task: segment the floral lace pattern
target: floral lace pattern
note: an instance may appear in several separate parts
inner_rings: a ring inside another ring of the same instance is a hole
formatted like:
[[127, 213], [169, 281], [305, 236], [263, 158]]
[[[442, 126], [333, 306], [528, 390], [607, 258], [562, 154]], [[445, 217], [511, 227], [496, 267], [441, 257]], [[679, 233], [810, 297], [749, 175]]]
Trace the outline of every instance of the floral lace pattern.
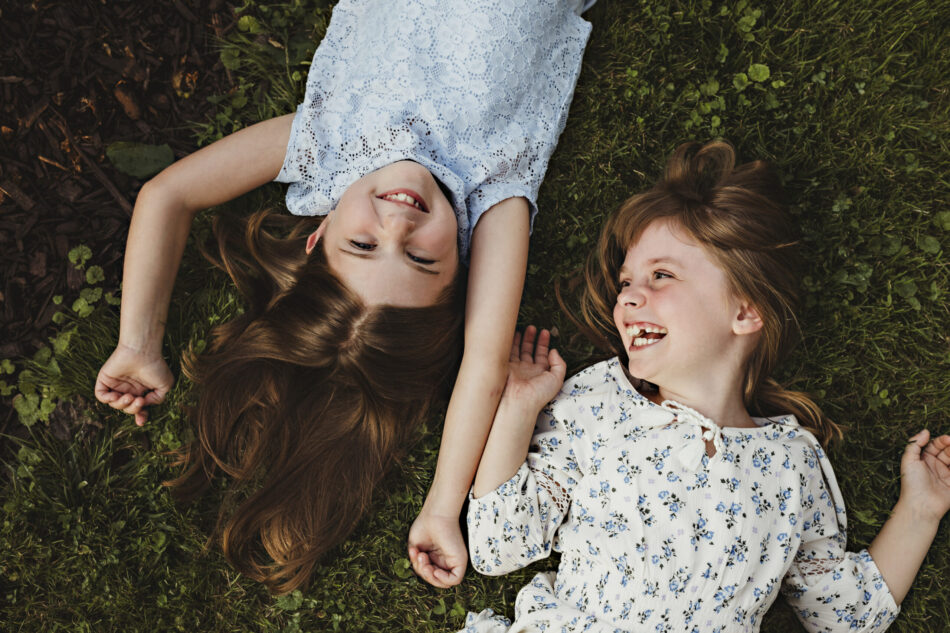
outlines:
[[335, 8], [326, 35], [316, 51], [308, 77], [305, 100], [296, 113], [284, 163], [277, 180], [290, 183], [286, 200], [289, 211], [298, 215], [323, 215], [333, 208], [347, 187], [367, 173], [399, 160], [413, 160], [425, 166], [451, 191], [459, 228], [460, 256], [466, 262], [471, 233], [479, 216], [498, 201], [517, 196], [527, 197], [535, 217], [537, 191], [566, 119], [591, 25], [577, 14], [586, 7], [580, 0], [341, 0]]
[[[513, 630], [578, 631], [721, 632], [758, 631], [763, 615], [781, 591], [808, 631], [883, 631], [894, 619], [899, 610], [868, 552], [846, 552], [846, 515], [834, 473], [818, 442], [790, 416], [755, 420], [759, 428], [721, 427], [675, 402], [655, 406], [632, 388], [616, 358], [593, 366], [566, 381], [560, 395], [539, 415], [529, 455], [513, 478], [479, 499], [471, 498], [467, 517], [472, 565], [482, 573], [496, 575], [519, 569], [556, 551], [563, 552], [558, 571], [539, 574], [517, 596]], [[508, 631], [506, 621], [488, 610], [468, 616], [467, 633]], [[710, 458], [705, 451], [704, 436], [718, 448]]]

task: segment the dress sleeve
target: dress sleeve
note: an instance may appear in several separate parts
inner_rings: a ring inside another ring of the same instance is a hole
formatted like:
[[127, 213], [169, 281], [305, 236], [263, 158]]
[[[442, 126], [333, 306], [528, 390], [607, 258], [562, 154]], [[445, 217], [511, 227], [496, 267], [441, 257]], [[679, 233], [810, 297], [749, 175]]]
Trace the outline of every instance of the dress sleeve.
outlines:
[[884, 631], [895, 619], [899, 610], [878, 568], [866, 548], [856, 553], [846, 551], [846, 518], [843, 501], [831, 466], [820, 446], [815, 443], [805, 449], [806, 470], [802, 484], [802, 541], [783, 583], [783, 593], [806, 629], [813, 632], [859, 631], [864, 632]]
[[471, 494], [467, 519], [471, 560], [476, 570], [486, 575], [501, 575], [521, 568], [550, 555], [557, 529], [566, 519], [574, 488], [582, 475], [580, 460], [575, 452], [576, 436], [582, 435], [574, 420], [561, 414], [564, 409], [556, 398], [539, 416], [526, 460], [513, 477], [488, 494], [476, 499]]

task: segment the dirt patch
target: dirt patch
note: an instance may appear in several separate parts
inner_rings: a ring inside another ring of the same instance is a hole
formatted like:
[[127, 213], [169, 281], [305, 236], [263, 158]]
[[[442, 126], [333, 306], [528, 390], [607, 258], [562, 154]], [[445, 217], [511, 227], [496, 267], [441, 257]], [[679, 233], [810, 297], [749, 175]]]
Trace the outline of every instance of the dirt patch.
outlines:
[[[232, 7], [219, 0], [128, 3], [81, 0], [54, 2], [37, 1], [5, 4], [0, 13], [0, 272], [0, 359], [31, 356], [53, 333], [54, 296], [61, 295], [70, 303], [84, 283], [83, 275], [67, 262], [68, 249], [83, 243], [93, 251], [89, 265], [100, 265], [105, 273], [104, 290], [118, 289], [128, 224], [134, 199], [143, 182], [114, 170], [104, 152], [114, 140], [170, 145], [178, 158], [196, 149], [189, 122], [206, 120], [210, 111], [206, 97], [230, 90], [229, 77], [220, 62], [215, 42], [235, 26]], [[11, 431], [16, 417], [7, 398], [0, 405], [0, 433]], [[68, 427], [65, 409], [57, 417], [59, 426]]]

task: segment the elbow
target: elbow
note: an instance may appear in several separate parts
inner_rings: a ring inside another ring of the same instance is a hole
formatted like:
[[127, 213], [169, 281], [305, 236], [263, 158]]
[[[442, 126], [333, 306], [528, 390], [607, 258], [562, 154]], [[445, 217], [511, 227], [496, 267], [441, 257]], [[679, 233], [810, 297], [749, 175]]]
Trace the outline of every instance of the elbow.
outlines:
[[166, 179], [162, 179], [162, 172], [146, 182], [139, 191], [136, 198], [134, 211], [137, 211], [147, 206], [166, 206], [173, 201], [172, 191]]
[[459, 372], [459, 382], [462, 382], [462, 376], [466, 377], [464, 382], [471, 384], [480, 384], [479, 390], [484, 396], [497, 402], [505, 388], [508, 375], [508, 358], [495, 358], [491, 355], [479, 350], [467, 349], [463, 354], [462, 362]]
[[145, 209], [160, 210], [178, 215], [192, 219], [198, 210], [190, 206], [181, 194], [180, 187], [176, 186], [174, 178], [166, 175], [168, 171], [167, 169], [145, 183], [140, 190], [136, 198], [133, 213], [140, 213]]

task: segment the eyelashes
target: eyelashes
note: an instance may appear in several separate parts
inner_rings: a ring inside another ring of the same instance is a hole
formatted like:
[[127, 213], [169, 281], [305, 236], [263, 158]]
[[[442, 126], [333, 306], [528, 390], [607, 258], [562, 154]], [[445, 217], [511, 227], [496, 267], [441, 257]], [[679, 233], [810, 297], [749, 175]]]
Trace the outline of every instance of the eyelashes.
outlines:
[[[355, 240], [349, 240], [350, 245], [359, 250], [364, 251], [371, 251], [375, 249], [375, 245]], [[435, 263], [435, 260], [425, 258], [417, 256], [411, 253], [407, 252], [408, 258], [415, 263], [423, 265], [430, 265]]]

